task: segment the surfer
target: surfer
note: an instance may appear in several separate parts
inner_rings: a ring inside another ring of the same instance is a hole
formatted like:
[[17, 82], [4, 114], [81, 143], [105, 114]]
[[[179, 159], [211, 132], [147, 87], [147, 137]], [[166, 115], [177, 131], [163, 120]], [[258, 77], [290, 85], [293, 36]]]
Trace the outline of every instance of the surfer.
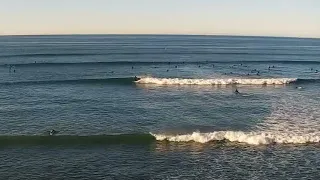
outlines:
[[236, 87], [236, 89], [234, 93], [236, 94], [240, 94], [240, 93]]
[[136, 75], [134, 78], [134, 81], [138, 81], [142, 78], [138, 78]]
[[53, 129], [49, 131], [49, 135], [52, 136], [56, 134], [57, 133], [59, 133]]

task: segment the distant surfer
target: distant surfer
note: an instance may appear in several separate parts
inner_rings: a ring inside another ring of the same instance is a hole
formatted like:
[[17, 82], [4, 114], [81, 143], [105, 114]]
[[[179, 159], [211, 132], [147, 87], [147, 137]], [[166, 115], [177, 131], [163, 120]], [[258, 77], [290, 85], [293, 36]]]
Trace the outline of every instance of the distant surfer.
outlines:
[[58, 133], [58, 132], [53, 129], [49, 131], [49, 135], [52, 136]]
[[237, 88], [234, 93], [236, 94], [240, 94], [240, 93]]
[[134, 81], [138, 81], [142, 78], [138, 78], [136, 75], [134, 78]]

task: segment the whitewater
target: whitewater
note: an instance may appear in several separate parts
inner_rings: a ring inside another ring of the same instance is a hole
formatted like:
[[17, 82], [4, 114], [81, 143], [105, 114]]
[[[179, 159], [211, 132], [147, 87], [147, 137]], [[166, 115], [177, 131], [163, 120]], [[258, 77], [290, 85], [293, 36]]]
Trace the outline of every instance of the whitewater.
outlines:
[[228, 78], [206, 79], [199, 79], [171, 78], [166, 78], [146, 77], [139, 77], [142, 78], [136, 82], [138, 83], [143, 84], [147, 84], [168, 85], [231, 85], [235, 84], [248, 85], [279, 85], [288, 84], [297, 81], [297, 78], [260, 78], [262, 79], [254, 78]]

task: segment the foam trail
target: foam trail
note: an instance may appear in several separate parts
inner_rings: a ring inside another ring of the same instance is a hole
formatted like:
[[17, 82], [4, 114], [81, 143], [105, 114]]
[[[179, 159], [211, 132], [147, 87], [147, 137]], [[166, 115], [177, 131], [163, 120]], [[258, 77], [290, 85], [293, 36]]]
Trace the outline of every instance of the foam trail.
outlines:
[[156, 140], [162, 141], [165, 140], [177, 142], [188, 142], [192, 141], [202, 143], [206, 143], [212, 141], [218, 141], [227, 140], [231, 142], [235, 142], [246, 143], [252, 145], [271, 144], [275, 143], [284, 144], [299, 144], [312, 143], [316, 143], [320, 142], [320, 133], [313, 133], [302, 135], [290, 134], [286, 134], [267, 132], [253, 132], [231, 131], [217, 131], [215, 132], [205, 133], [195, 132], [191, 133], [193, 134], [175, 135], [155, 134], [149, 133], [156, 138]]
[[236, 78], [232, 78], [226, 79], [228, 78], [222, 79], [191, 79], [171, 78], [163, 78], [145, 77], [141, 77], [141, 79], [136, 83], [147, 84], [170, 85], [229, 85], [233, 84], [254, 85], [273, 85], [271, 84], [277, 85], [288, 84], [297, 81], [297, 79], [295, 78], [278, 78], [258, 79], [248, 79]]

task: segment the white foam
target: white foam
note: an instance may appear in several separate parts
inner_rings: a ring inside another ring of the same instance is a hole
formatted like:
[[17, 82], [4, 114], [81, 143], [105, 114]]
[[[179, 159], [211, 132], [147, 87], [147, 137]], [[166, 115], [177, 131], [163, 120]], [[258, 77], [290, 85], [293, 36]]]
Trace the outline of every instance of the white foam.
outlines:
[[156, 140], [162, 141], [165, 140], [177, 142], [187, 142], [192, 141], [202, 143], [206, 143], [210, 141], [218, 141], [227, 140], [232, 142], [236, 142], [245, 143], [253, 145], [268, 144], [276, 143], [287, 144], [297, 144], [312, 143], [316, 143], [320, 142], [320, 133], [313, 133], [302, 135], [280, 133], [256, 132], [229, 131], [215, 131], [217, 132], [204, 133], [196, 132], [191, 133], [193, 134], [175, 135], [155, 134], [149, 133], [156, 138]]
[[147, 84], [168, 85], [229, 85], [233, 84], [254, 85], [277, 85], [288, 84], [297, 80], [296, 78], [278, 78], [258, 79], [253, 79], [235, 78], [231, 78], [211, 79], [192, 79], [172, 78], [165, 78], [145, 77], [141, 77], [141, 78], [137, 83], [143, 84]]

